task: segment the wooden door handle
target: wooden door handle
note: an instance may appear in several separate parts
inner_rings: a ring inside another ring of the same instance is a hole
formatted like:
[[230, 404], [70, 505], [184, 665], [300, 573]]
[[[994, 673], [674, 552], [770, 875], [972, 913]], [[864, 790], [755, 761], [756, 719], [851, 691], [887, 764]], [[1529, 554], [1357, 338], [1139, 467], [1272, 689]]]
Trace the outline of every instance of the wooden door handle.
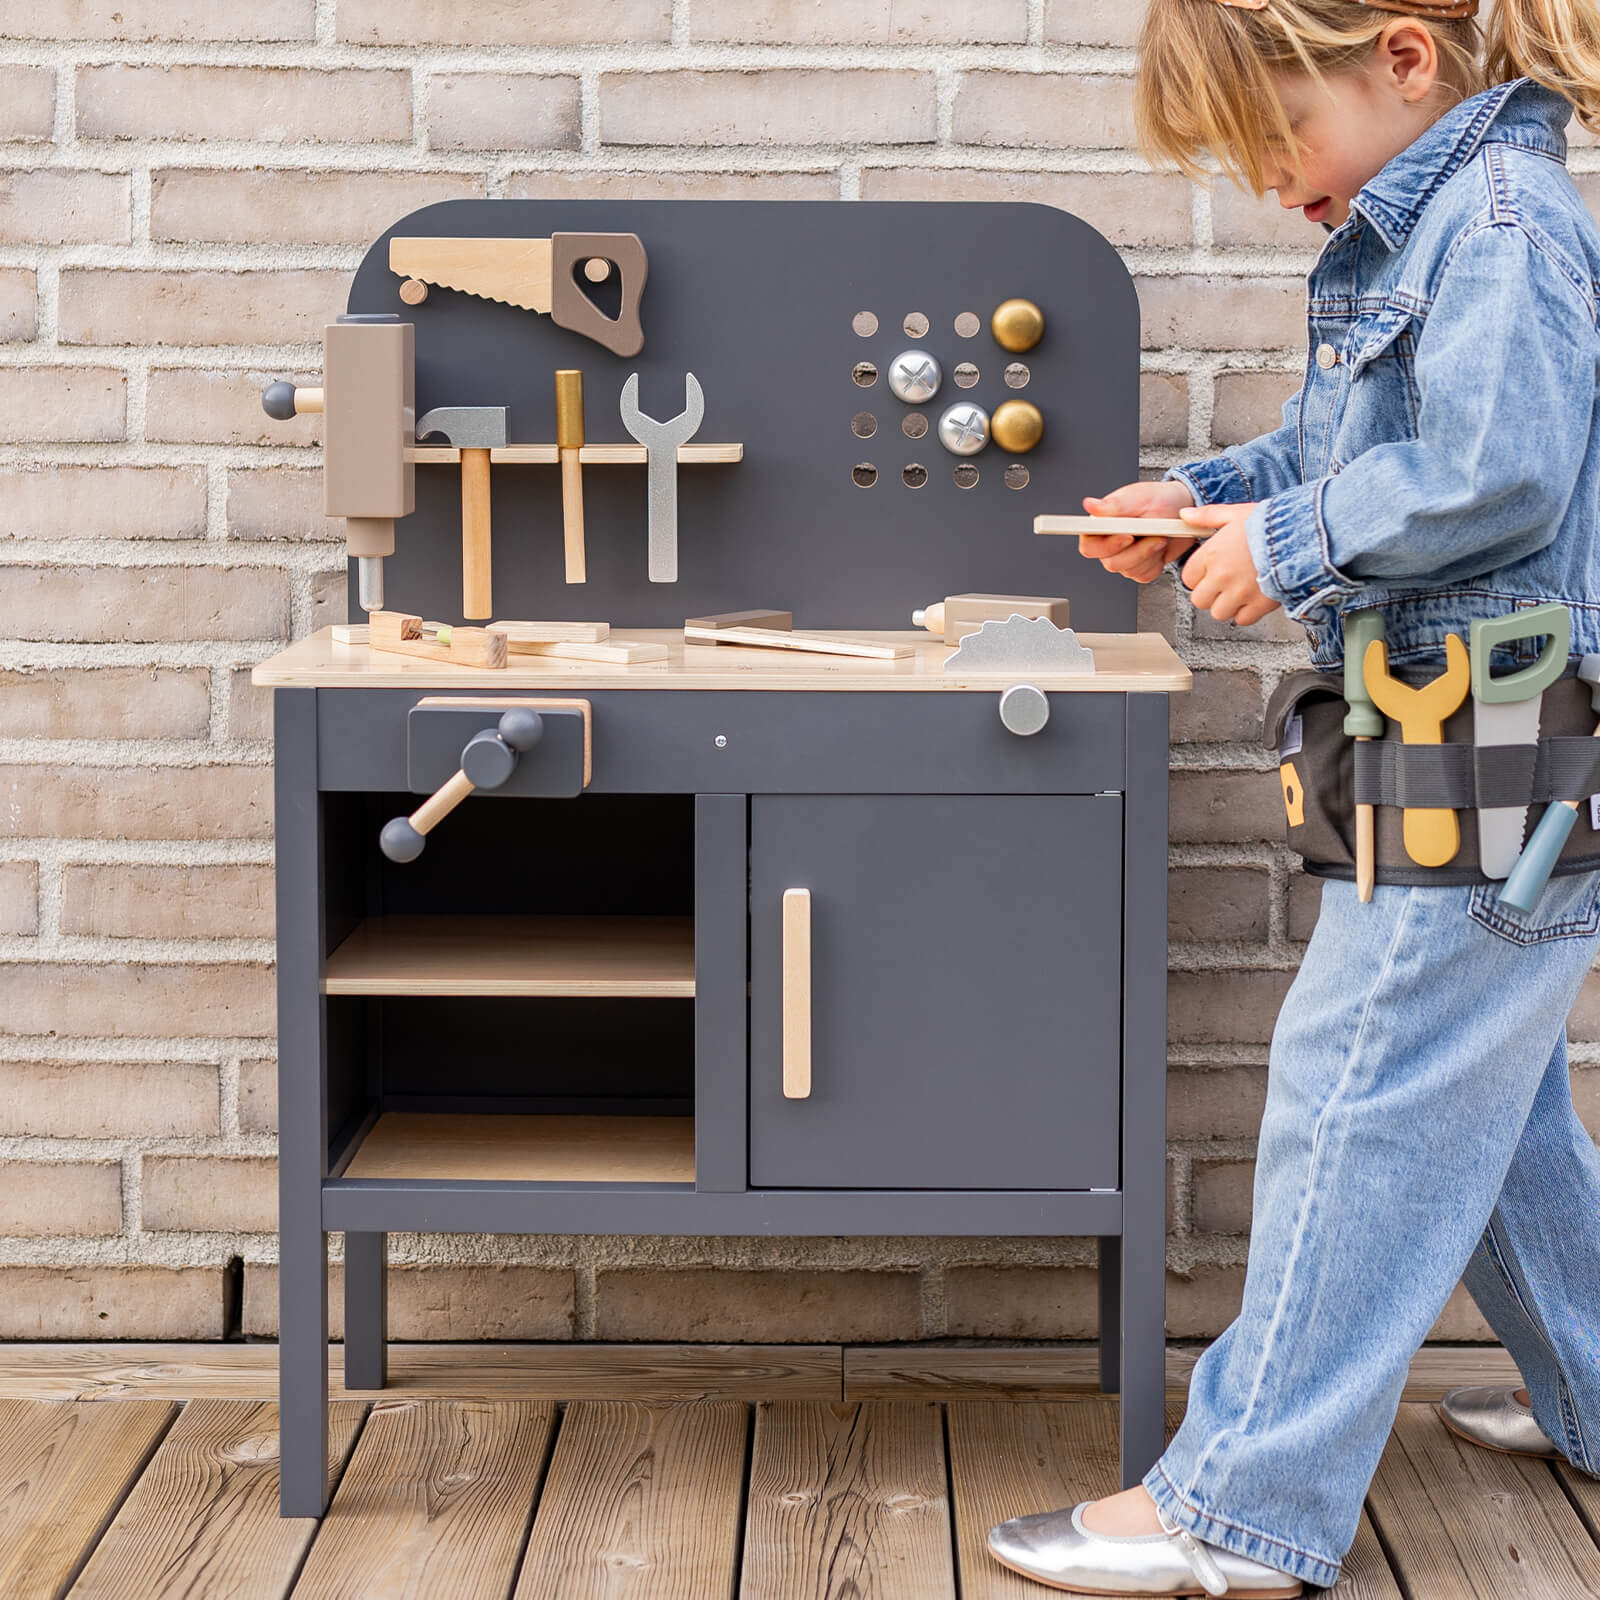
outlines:
[[811, 1095], [812, 1043], [811, 992], [811, 893], [807, 888], [789, 888], [783, 894], [782, 978], [783, 1090], [785, 1098], [804, 1099]]

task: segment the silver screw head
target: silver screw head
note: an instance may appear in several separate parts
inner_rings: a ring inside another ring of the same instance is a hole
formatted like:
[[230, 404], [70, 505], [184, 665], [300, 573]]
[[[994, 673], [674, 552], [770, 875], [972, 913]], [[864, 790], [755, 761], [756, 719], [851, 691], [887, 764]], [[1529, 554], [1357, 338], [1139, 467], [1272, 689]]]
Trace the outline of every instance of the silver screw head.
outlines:
[[719, 749], [726, 748], [728, 741], [725, 735], [719, 734], [714, 737], [714, 745]]
[[940, 441], [946, 450], [958, 456], [972, 456], [983, 450], [989, 441], [989, 416], [981, 406], [969, 401], [959, 401], [946, 409], [939, 420], [938, 433]]
[[888, 371], [888, 384], [896, 397], [909, 404], [920, 404], [936, 394], [942, 381], [942, 373], [939, 363], [932, 355], [920, 350], [907, 350], [895, 357]]

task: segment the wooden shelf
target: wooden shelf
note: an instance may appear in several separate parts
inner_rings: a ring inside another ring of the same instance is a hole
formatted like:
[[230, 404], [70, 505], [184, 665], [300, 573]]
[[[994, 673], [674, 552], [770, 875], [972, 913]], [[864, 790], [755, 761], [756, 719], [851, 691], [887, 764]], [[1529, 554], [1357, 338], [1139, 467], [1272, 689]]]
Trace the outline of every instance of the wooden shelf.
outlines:
[[[647, 460], [647, 448], [639, 443], [588, 443], [579, 448], [580, 463], [584, 465], [644, 465]], [[742, 461], [744, 448], [741, 442], [690, 442], [678, 446], [679, 465], [732, 464]], [[556, 465], [559, 460], [558, 446], [553, 443], [504, 446], [490, 450], [491, 465]], [[459, 463], [460, 451], [456, 446], [407, 446], [406, 459], [419, 465]]]
[[693, 1117], [575, 1116], [386, 1113], [380, 1117], [345, 1170], [344, 1179], [513, 1181], [694, 1184], [695, 1174]]
[[328, 957], [322, 987], [327, 995], [391, 995], [685, 998], [695, 993], [693, 918], [684, 917], [438, 916], [369, 917]]

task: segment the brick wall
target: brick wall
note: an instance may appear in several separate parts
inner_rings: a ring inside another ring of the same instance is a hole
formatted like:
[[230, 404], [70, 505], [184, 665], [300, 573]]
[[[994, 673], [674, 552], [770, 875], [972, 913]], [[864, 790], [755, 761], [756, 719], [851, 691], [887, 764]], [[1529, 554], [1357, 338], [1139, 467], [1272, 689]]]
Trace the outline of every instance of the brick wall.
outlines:
[[[257, 402], [268, 378], [316, 372], [318, 325], [340, 305], [365, 241], [406, 210], [447, 197], [588, 195], [1036, 199], [1077, 211], [1110, 237], [1137, 276], [1144, 314], [1143, 447], [1147, 472], [1251, 436], [1272, 423], [1300, 368], [1300, 283], [1321, 235], [1273, 206], [1150, 172], [1130, 149], [1135, 0], [463, 0], [411, 7], [384, 0], [36, 0], [10, 9], [0, 55], [0, 1039], [0, 1337], [208, 1337], [276, 1328], [269, 717], [247, 669], [287, 641], [344, 614], [343, 550], [320, 515], [315, 419], [272, 425]], [[1256, 743], [1264, 697], [1302, 658], [1293, 626], [1217, 627], [1164, 586], [1143, 595], [1141, 622], [1172, 637], [1196, 672], [1195, 694], [1177, 703], [1172, 866], [1171, 1331], [1210, 1336], [1228, 1320], [1242, 1284], [1252, 1153], [1270, 1025], [1315, 913], [1315, 890], [1277, 844], [1278, 787]], [[892, 1340], [947, 1336], [1084, 1337], [1095, 1323], [1089, 1242], [398, 1238], [394, 1326], [401, 1337]], [[1600, 1124], [1600, 988], [1574, 1018], [1579, 1103]], [[1590, 200], [1600, 203], [1600, 157], [1587, 145], [1573, 160]], [[1458, 1302], [1444, 1331], [1471, 1334], [1479, 1325]]]

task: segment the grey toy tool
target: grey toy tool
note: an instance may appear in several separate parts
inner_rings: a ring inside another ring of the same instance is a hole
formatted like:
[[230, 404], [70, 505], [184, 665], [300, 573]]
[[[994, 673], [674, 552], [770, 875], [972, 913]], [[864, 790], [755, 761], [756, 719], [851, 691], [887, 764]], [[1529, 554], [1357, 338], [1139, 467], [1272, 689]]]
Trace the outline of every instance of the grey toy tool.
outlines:
[[462, 497], [463, 613], [468, 619], [485, 620], [493, 615], [491, 577], [490, 451], [507, 445], [507, 408], [487, 406], [452, 406], [434, 408], [416, 421], [416, 437], [420, 440], [432, 434], [441, 434], [460, 450]]
[[665, 583], [678, 581], [677, 476], [679, 447], [690, 440], [699, 429], [704, 415], [704, 395], [693, 373], [685, 373], [686, 404], [683, 412], [663, 423], [642, 413], [638, 404], [639, 374], [634, 372], [625, 382], [620, 398], [620, 419], [631, 436], [648, 450], [648, 574], [651, 582]]

